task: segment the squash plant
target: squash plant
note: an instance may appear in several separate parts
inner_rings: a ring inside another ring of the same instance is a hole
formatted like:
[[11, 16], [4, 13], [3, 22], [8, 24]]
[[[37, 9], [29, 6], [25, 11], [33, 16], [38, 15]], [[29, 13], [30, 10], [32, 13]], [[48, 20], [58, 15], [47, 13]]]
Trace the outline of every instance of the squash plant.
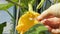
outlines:
[[23, 15], [19, 18], [18, 26], [16, 27], [17, 31], [22, 33], [22, 34], [28, 30], [38, 22], [35, 18], [41, 14], [38, 13], [33, 11], [31, 4], [28, 4], [29, 8], [29, 10]]
[[[20, 11], [20, 15], [22, 15], [26, 12], [28, 11], [28, 3], [30, 3], [34, 6], [36, 2], [36, 0], [20, 0], [20, 4], [18, 4], [18, 0], [5, 0], [9, 3], [5, 4], [0, 4], [0, 10], [4, 10], [6, 12], [15, 20], [14, 16], [12, 16], [12, 15], [7, 9], [11, 8], [10, 7], [15, 5], [20, 6], [21, 10]], [[35, 26], [28, 30], [25, 34], [43, 34], [45, 32], [40, 33], [40, 29], [41, 31], [46, 30], [48, 30], [43, 26], [41, 25], [40, 27], [40, 24], [38, 28], [36, 24]], [[36, 9], [38, 9], [42, 8], [43, 5], [45, 0], [40, 0], [42, 1], [38, 4]], [[53, 1], [56, 2], [56, 1], [57, 0]], [[60, 2], [60, 0], [57, 1]], [[11, 1], [12, 1], [12, 2], [11, 3]], [[43, 29], [44, 28], [46, 29]], [[32, 31], [33, 31], [33, 32], [32, 33]]]
[[[47, 30], [47, 28], [44, 27], [44, 26], [40, 26], [36, 29], [36, 33], [34, 29], [37, 25], [35, 24], [38, 22], [34, 23], [34, 20], [32, 20], [30, 21], [29, 18], [33, 18], [34, 19], [34, 15], [37, 15], [33, 10], [31, 6], [29, 7], [30, 8], [29, 11], [26, 12], [19, 18], [18, 24], [16, 28], [17, 29], [18, 33], [23, 34], [25, 33], [25, 34], [40, 34], [39, 32], [44, 31], [44, 30]], [[47, 34], [44, 32], [41, 33], [41, 34]], [[29, 30], [32, 27], [32, 30], [31, 31]], [[39, 7], [40, 7], [40, 4], [39, 4]], [[45, 28], [45, 29], [42, 29], [42, 28]], [[38, 29], [40, 27], [40, 29]], [[40, 31], [38, 32], [38, 30]], [[42, 4], [41, 7], [42, 7]], [[44, 1], [42, 3], [43, 3]], [[29, 32], [31, 32], [29, 33]], [[29, 24], [29, 25], [28, 25]], [[41, 24], [40, 25], [41, 25]], [[35, 26], [34, 26], [35, 25]], [[34, 26], [34, 27], [33, 26]], [[40, 29], [41, 29], [41, 30]], [[34, 30], [34, 31], [33, 30]], [[29, 32], [28, 31], [29, 31]], [[26, 32], [26, 33], [25, 32]]]
[[[12, 2], [10, 4], [10, 0], [8, 4], [0, 4], [1, 8], [0, 6], [0, 10], [5, 10], [14, 20], [14, 16], [12, 16], [12, 15], [7, 9], [14, 5], [14, 4], [17, 5], [18, 3], [17, 2], [19, 1], [15, 0], [11, 0]], [[37, 0], [28, 0], [30, 1], [26, 0], [21, 0], [21, 2], [19, 6], [23, 7], [22, 8], [20, 8], [24, 10], [20, 12], [24, 12], [27, 11], [28, 7], [27, 8], [29, 1], [33, 6], [34, 4], [36, 1]], [[9, 0], [7, 0], [7, 1], [8, 1]], [[41, 0], [41, 1], [42, 1], [43, 0]], [[39, 5], [40, 7], [40, 4]], [[41, 6], [42, 8], [42, 5]], [[26, 8], [26, 9], [25, 10], [25, 8]], [[33, 28], [33, 30], [34, 30], [34, 29]], [[37, 32], [36, 31], [36, 33], [37, 33]]]

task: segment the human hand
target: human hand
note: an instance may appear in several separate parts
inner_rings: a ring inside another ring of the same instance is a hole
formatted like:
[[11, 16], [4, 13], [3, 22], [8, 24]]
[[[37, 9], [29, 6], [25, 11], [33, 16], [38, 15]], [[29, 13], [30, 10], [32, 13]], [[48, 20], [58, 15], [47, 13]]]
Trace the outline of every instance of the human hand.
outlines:
[[[42, 22], [48, 29], [49, 31], [55, 34], [59, 34], [58, 33], [60, 34], [60, 3], [53, 5], [46, 10], [42, 12], [44, 13], [40, 14], [41, 15], [37, 17], [37, 20]], [[59, 23], [58, 24], [58, 22], [59, 22]]]
[[50, 15], [53, 15], [57, 17], [60, 17], [60, 3], [56, 3], [58, 4], [55, 4], [50, 7], [46, 10], [42, 12], [40, 16], [37, 17], [37, 20], [40, 21], [44, 19], [46, 17]]
[[45, 26], [46, 27], [47, 27], [49, 32], [51, 32], [55, 34], [60, 34], [60, 18], [54, 17], [52, 18], [48, 18], [41, 21]]

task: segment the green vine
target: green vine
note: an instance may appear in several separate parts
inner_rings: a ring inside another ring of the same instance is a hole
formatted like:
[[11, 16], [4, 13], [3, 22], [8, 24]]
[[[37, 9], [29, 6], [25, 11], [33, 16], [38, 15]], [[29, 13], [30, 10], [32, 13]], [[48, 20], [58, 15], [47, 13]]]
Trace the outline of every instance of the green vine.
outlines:
[[41, 1], [38, 5], [36, 9], [40, 9], [43, 5], [45, 1], [46, 0], [41, 0]]

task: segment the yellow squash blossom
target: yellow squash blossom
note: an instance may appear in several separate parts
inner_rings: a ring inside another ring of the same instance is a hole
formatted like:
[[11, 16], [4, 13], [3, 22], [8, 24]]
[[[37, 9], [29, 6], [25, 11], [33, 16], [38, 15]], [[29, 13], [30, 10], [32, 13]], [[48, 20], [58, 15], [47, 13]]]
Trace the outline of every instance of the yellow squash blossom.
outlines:
[[25, 13], [25, 14], [21, 16], [18, 22], [18, 24], [16, 28], [17, 31], [21, 34], [25, 33], [25, 32], [31, 28], [33, 26], [39, 22], [36, 20], [36, 17], [40, 15], [40, 14], [31, 10], [29, 10], [29, 11]]

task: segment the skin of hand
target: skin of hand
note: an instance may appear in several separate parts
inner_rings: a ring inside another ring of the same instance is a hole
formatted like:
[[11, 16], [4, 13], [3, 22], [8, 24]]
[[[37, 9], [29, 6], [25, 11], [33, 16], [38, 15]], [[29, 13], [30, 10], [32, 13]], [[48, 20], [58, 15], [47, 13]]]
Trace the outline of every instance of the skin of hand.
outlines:
[[60, 18], [54, 17], [50, 18], [44, 19], [40, 22], [42, 23], [46, 26], [44, 27], [47, 27], [50, 33], [51, 32], [56, 33], [60, 32], [60, 28], [59, 30], [60, 24]]
[[49, 15], [51, 14], [57, 17], [60, 17], [60, 3], [56, 3], [58, 4], [55, 4], [51, 6], [46, 10], [42, 12], [40, 16], [37, 17], [38, 22], [39, 21], [43, 19]]
[[[48, 18], [48, 19], [51, 18], [55, 17], [60, 18], [60, 3], [56, 3], [58, 4], [55, 4], [51, 6], [46, 10], [41, 13], [40, 16], [37, 17], [38, 22], [39, 21], [42, 21], [43, 19]], [[60, 29], [54, 29], [48, 26], [46, 26], [50, 31], [56, 34], [56, 31], [58, 34], [57, 30], [60, 30]], [[52, 18], [51, 20], [53, 20]]]

